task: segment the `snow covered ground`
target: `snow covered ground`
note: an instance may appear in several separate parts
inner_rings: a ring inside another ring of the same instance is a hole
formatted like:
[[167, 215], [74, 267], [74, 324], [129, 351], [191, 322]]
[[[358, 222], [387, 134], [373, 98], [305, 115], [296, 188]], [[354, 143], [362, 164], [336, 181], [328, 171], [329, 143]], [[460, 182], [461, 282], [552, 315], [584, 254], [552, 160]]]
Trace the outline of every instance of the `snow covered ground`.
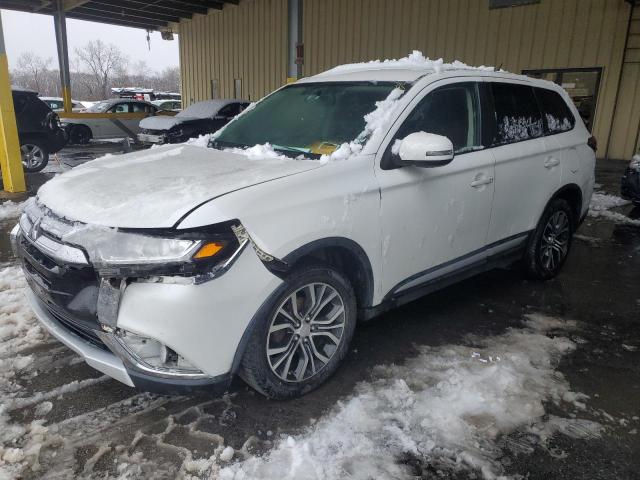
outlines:
[[14, 202], [9, 200], [9, 201], [0, 202], [0, 222], [15, 218], [19, 216], [22, 210], [23, 202]]
[[632, 203], [617, 196], [600, 192], [594, 192], [589, 207], [589, 216], [596, 218], [600, 217], [615, 222], [629, 225], [640, 226], [640, 219], [633, 219], [617, 211], [613, 211], [610, 209], [628, 205]]
[[[522, 320], [522, 325], [495, 336], [470, 336], [464, 343], [420, 348], [418, 354], [400, 365], [377, 365], [372, 380], [360, 383], [354, 392], [300, 432], [283, 433], [263, 445], [263, 456], [251, 452], [258, 441], [250, 437], [238, 451], [226, 444], [223, 436], [202, 430], [201, 425], [209, 419], [225, 419], [225, 409], [233, 404], [230, 396], [204, 404], [221, 404], [219, 416], [208, 414], [202, 405], [189, 409], [193, 418], [185, 422], [180, 415], [169, 415], [158, 432], [151, 434], [138, 430], [129, 445], [104, 443], [83, 465], [80, 472], [89, 476], [102, 456], [111, 455], [116, 469], [113, 475], [122, 478], [142, 478], [152, 466], [173, 476], [170, 466], [156, 465], [152, 448], [162, 448], [180, 457], [178, 471], [186, 477], [232, 479], [326, 479], [411, 478], [414, 463], [435, 466], [438, 470], [474, 473], [486, 479], [498, 478], [504, 473], [502, 459], [521, 447], [504, 440], [515, 431], [527, 432], [530, 446], [544, 448], [555, 433], [583, 439], [599, 437], [604, 427], [589, 414], [588, 397], [573, 390], [557, 368], [559, 361], [579, 347], [568, 337], [579, 328], [575, 322], [533, 313]], [[104, 388], [105, 376], [75, 380], [43, 392], [26, 392], [25, 379], [50, 372], [51, 354], [24, 353], [49, 340], [34, 319], [22, 294], [26, 284], [18, 267], [9, 265], [0, 271], [0, 370], [3, 379], [0, 388], [0, 478], [13, 478], [42, 469], [63, 479], [78, 473], [74, 452], [91, 440], [95, 441], [119, 424], [128, 425], [147, 412], [163, 408], [176, 398], [130, 392], [130, 397], [58, 422], [49, 423], [46, 416], [71, 394], [91, 388]], [[170, 437], [180, 431], [203, 440], [209, 451], [193, 450], [172, 446]], [[563, 416], [547, 414], [546, 404], [552, 404], [566, 412]], [[15, 411], [28, 411], [27, 421], [16, 421]], [[75, 363], [72, 353], [59, 361], [68, 365]], [[152, 451], [137, 448], [146, 443]]]

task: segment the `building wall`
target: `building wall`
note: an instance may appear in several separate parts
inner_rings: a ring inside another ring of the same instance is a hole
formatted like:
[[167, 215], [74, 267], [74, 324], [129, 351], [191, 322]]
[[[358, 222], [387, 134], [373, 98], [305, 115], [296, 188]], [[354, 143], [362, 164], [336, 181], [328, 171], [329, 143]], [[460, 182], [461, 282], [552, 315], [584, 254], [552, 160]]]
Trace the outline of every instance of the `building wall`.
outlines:
[[[514, 73], [529, 69], [587, 67], [603, 67], [593, 130], [599, 142], [599, 156], [604, 156], [611, 139], [610, 158], [628, 158], [633, 152], [637, 138], [640, 108], [625, 101], [633, 94], [633, 102], [640, 102], [640, 64], [627, 61], [621, 77], [631, 6], [623, 0], [542, 0], [537, 4], [489, 10], [487, 0], [303, 0], [304, 76], [312, 75], [342, 63], [405, 56], [415, 48], [431, 58], [457, 59], [469, 64], [499, 66]], [[287, 68], [287, 0], [241, 0], [238, 6], [228, 5], [220, 12], [215, 12], [180, 23], [181, 60], [183, 79], [183, 97], [189, 102], [211, 97], [211, 79], [219, 79], [221, 96], [233, 96], [233, 79], [242, 78], [246, 98], [255, 100], [285, 83]], [[623, 87], [624, 95], [617, 98], [618, 86]], [[640, 28], [634, 20], [632, 27], [634, 32]], [[617, 101], [616, 118], [613, 122], [614, 108]], [[611, 125], [615, 123], [615, 131], [611, 134]], [[632, 42], [640, 42], [640, 35]]]
[[287, 0], [242, 0], [238, 6], [228, 5], [221, 11], [211, 10], [208, 15], [194, 15], [193, 19], [181, 22], [179, 26], [180, 39], [180, 58], [182, 82], [182, 96], [186, 105], [198, 101], [212, 98], [212, 80], [217, 80], [219, 98], [234, 98], [235, 80], [240, 78], [242, 85], [240, 97], [250, 100], [256, 100], [285, 83], [287, 74]]
[[638, 144], [638, 127], [640, 123], [640, 8], [637, 4], [633, 9], [632, 19], [629, 25], [629, 32], [622, 71], [620, 86], [615, 111], [615, 117], [612, 128], [609, 152], [610, 158], [623, 158], [627, 159], [640, 148]]

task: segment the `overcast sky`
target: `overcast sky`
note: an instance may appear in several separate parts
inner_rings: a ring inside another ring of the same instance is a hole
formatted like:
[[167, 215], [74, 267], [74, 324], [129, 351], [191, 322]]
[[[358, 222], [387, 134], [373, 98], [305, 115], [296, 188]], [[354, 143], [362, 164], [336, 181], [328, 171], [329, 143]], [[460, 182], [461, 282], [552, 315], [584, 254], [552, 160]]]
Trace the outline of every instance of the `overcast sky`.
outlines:
[[[155, 32], [151, 33], [151, 47], [149, 51], [145, 30], [70, 19], [67, 19], [67, 33], [70, 59], [74, 56], [74, 48], [82, 46], [91, 40], [100, 38], [103, 42], [116, 44], [129, 58], [131, 64], [144, 59], [153, 70], [161, 70], [169, 66], [179, 66], [178, 37], [171, 41], [162, 40], [159, 33]], [[6, 10], [2, 10], [2, 21], [7, 54], [10, 67], [14, 67], [17, 58], [23, 51], [31, 51], [43, 57], [52, 57], [52, 67], [57, 68], [57, 56], [53, 20], [52, 16], [26, 13]]]

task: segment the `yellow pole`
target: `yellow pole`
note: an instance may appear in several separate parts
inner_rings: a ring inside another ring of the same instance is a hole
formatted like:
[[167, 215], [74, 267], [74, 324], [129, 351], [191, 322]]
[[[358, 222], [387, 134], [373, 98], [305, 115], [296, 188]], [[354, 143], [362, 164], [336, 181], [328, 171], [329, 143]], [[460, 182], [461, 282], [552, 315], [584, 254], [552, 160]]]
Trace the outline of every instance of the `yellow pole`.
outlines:
[[24, 192], [26, 188], [17, 129], [6, 54], [3, 34], [1, 12], [0, 14], [0, 167], [2, 171], [2, 177], [4, 189], [10, 192]]

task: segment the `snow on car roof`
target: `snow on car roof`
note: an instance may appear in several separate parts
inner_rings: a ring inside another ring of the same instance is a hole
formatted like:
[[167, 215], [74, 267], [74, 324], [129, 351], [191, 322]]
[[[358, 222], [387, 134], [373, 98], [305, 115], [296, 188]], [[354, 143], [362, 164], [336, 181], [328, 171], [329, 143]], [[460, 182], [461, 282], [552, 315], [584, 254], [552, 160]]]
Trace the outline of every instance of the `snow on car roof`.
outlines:
[[375, 60], [367, 62], [340, 65], [314, 76], [299, 81], [302, 82], [327, 81], [399, 81], [412, 82], [426, 75], [448, 71], [459, 71], [491, 73], [512, 77], [527, 78], [523, 76], [510, 74], [501, 70], [497, 71], [493, 66], [470, 66], [457, 60], [449, 63], [445, 62], [441, 59], [433, 60], [426, 57], [419, 51], [414, 51], [406, 57], [398, 59], [384, 60]]
[[195, 103], [180, 112], [177, 116], [180, 117], [184, 117], [205, 118], [213, 116], [223, 107], [229, 104], [236, 103], [247, 103], [243, 100], [233, 99], [214, 99], [212, 100], [207, 100]]

